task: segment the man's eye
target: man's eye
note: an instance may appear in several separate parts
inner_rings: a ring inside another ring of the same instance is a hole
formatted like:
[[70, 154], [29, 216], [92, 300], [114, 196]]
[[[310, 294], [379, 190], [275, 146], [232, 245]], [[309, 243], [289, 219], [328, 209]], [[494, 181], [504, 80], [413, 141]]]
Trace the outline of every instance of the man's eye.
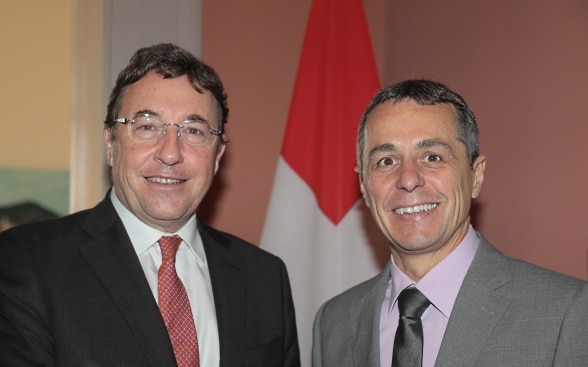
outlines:
[[428, 162], [437, 162], [442, 161], [442, 157], [436, 154], [427, 154], [425, 157], [425, 161]]
[[377, 166], [381, 167], [386, 166], [390, 166], [394, 164], [395, 162], [393, 158], [389, 157], [386, 157], [381, 159], [377, 162]]
[[192, 135], [204, 135], [203, 130], [196, 127], [187, 127], [184, 132], [184, 133]]
[[157, 131], [157, 125], [152, 123], [142, 123], [136, 125], [136, 130], [151, 131]]

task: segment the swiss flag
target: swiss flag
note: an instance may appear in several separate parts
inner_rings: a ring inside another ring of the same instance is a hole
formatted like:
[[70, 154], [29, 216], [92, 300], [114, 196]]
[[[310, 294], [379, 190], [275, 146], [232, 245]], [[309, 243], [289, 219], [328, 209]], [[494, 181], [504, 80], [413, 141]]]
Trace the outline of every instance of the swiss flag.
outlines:
[[369, 33], [361, 0], [314, 0], [311, 9], [290, 107], [286, 130], [260, 246], [279, 256], [285, 261], [290, 275], [296, 312], [302, 361], [304, 365], [310, 365], [312, 323], [319, 306], [329, 298], [377, 273], [385, 260], [379, 259], [373, 245], [369, 240], [371, 219], [362, 202], [357, 175], [354, 171], [356, 164], [355, 151], [357, 131], [361, 114], [380, 86]]

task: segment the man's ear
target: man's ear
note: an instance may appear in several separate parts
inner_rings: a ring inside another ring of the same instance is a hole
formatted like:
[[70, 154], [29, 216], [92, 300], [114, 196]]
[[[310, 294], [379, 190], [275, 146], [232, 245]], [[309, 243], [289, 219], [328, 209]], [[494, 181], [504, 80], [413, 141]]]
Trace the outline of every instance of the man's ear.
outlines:
[[473, 199], [477, 198], [480, 194], [482, 187], [484, 179], [484, 173], [486, 162], [486, 157], [483, 155], [479, 155], [476, 159], [473, 165], [473, 178], [472, 197]]
[[103, 138], [105, 143], [106, 151], [107, 164], [112, 167], [112, 160], [113, 162], [112, 153], [112, 142], [113, 136], [112, 138], [113, 131], [111, 130], [115, 127], [114, 126], [110, 128], [105, 127], [103, 130]]
[[361, 193], [365, 203], [368, 208], [370, 206], [367, 193], [363, 183], [362, 176], [360, 170], [360, 169], [357, 165], [354, 169], [355, 172], [359, 174], [358, 175], [360, 190]]
[[226, 143], [222, 142], [224, 143], [221, 143], [217, 151], [215, 159], [215, 163], [214, 174], [216, 174], [219, 168], [221, 159], [224, 154], [226, 147]]

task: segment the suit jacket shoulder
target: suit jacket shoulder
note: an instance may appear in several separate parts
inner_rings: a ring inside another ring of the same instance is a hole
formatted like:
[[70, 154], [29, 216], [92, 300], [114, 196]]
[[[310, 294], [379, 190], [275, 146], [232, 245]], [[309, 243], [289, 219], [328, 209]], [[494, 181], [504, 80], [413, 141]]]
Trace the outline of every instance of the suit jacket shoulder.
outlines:
[[[576, 331], [568, 326], [570, 317], [577, 322], [588, 323], [587, 290], [586, 282], [505, 256], [489, 243], [485, 238], [481, 237], [479, 249], [459, 291], [438, 356], [436, 366], [552, 366], [558, 351], [565, 350], [566, 358], [574, 359], [586, 357], [583, 363], [588, 359], [588, 334], [585, 329]], [[569, 333], [575, 340], [563, 337]], [[567, 366], [574, 366], [577, 364], [561, 364]]]
[[375, 366], [379, 365], [379, 323], [381, 308], [388, 282], [390, 278], [390, 264], [388, 264], [382, 272], [374, 277], [346, 291], [323, 304], [317, 313], [313, 327], [313, 339], [312, 358], [314, 367]]
[[153, 366], [175, 366], [175, 361], [171, 345], [156, 302], [149, 288], [142, 269], [128, 236], [109, 199], [105, 198], [95, 208], [52, 220], [17, 227], [0, 234], [0, 337], [0, 365], [20, 366], [37, 365], [53, 366], [59, 360], [59, 366], [104, 365]]

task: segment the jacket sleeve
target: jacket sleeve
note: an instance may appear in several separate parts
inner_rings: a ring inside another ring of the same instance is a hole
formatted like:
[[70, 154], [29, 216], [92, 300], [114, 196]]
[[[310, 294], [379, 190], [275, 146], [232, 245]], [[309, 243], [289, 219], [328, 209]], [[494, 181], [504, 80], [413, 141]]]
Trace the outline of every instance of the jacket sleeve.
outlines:
[[46, 366], [50, 367], [55, 365], [53, 354], [53, 343], [48, 322], [47, 312], [37, 280], [38, 276], [33, 263], [19, 244], [11, 238], [9, 232], [0, 233], [0, 366], [22, 367], [20, 366]]
[[588, 284], [585, 284], [577, 293], [566, 312], [563, 319], [556, 347], [553, 367], [585, 367], [588, 362]]
[[283, 292], [285, 323], [285, 360], [284, 367], [298, 367], [301, 365], [296, 323], [295, 313], [292, 294], [288, 274], [284, 263], [280, 261], [281, 277], [283, 281]]
[[312, 353], [312, 367], [322, 367], [322, 358], [321, 339], [321, 335], [320, 331], [321, 327], [321, 320], [322, 314], [324, 307], [324, 303], [319, 309], [316, 314], [315, 319], [313, 325]]

